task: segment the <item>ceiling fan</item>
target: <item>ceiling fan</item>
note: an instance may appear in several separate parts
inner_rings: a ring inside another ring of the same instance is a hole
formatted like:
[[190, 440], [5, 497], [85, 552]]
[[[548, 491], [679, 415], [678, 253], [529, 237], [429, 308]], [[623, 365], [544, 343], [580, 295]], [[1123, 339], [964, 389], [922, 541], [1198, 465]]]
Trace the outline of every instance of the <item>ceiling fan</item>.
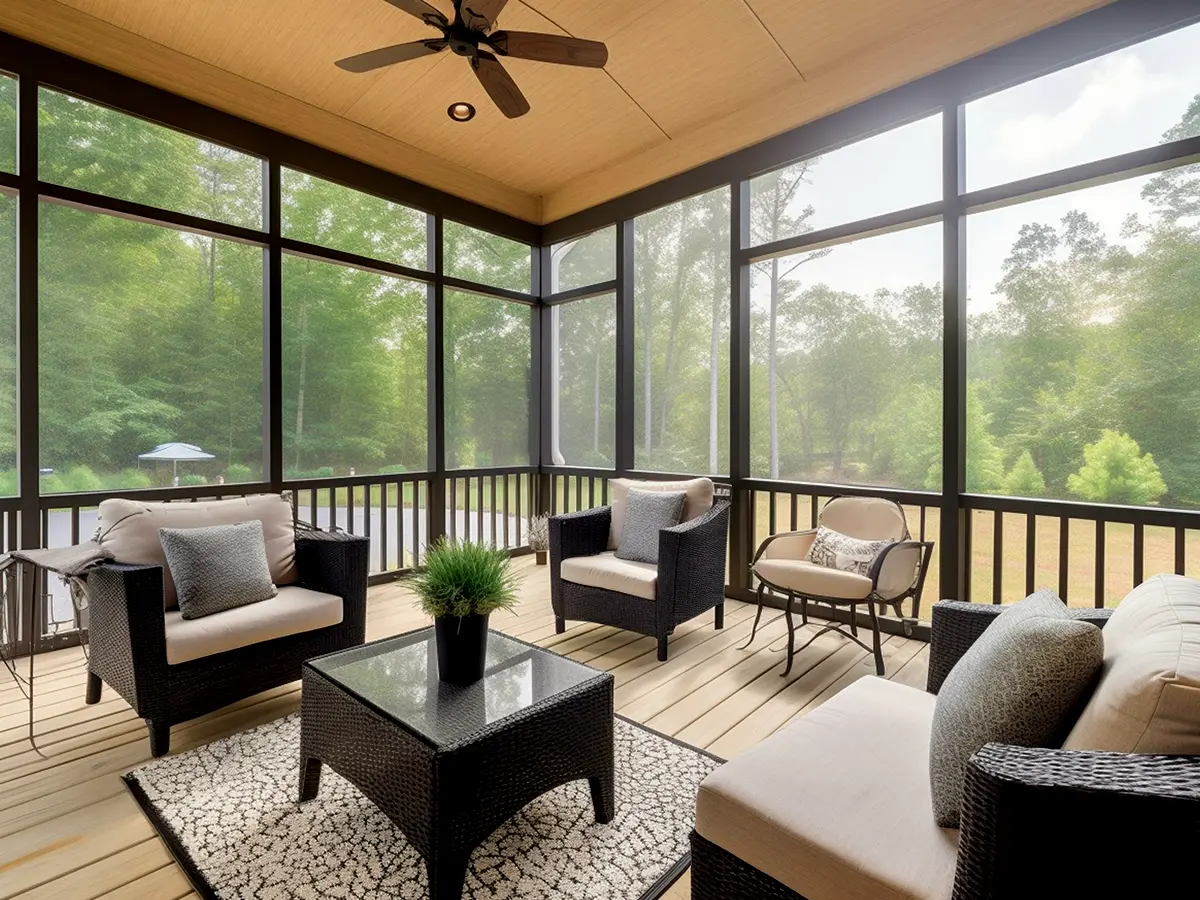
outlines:
[[452, 21], [436, 8], [423, 0], [385, 0], [390, 4], [441, 31], [442, 37], [399, 44], [373, 50], [337, 61], [335, 65], [347, 71], [361, 73], [439, 53], [448, 47], [456, 54], [467, 58], [479, 81], [497, 107], [509, 118], [518, 118], [530, 110], [529, 103], [497, 57], [502, 56], [574, 66], [601, 68], [607, 63], [608, 53], [604, 43], [565, 36], [527, 32], [491, 30], [508, 0], [454, 0], [454, 17]]

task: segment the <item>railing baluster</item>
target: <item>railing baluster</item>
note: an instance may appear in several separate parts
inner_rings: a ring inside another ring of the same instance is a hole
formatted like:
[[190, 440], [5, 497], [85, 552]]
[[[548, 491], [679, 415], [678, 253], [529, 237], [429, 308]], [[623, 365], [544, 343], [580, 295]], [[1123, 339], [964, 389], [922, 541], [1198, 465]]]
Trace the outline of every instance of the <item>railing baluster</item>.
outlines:
[[72, 506], [70, 513], [71, 544], [76, 545], [80, 543], [80, 508], [77, 506]]
[[522, 500], [523, 485], [522, 483], [523, 475], [519, 473], [516, 476], [517, 481], [516, 500], [515, 531], [515, 542], [514, 546], [521, 547], [522, 524], [521, 520]]
[[497, 476], [494, 475], [489, 478], [490, 484], [490, 541], [493, 546], [498, 546], [497, 535]]
[[471, 519], [472, 505], [471, 501], [472, 493], [472, 480], [469, 476], [463, 479], [464, 487], [464, 522], [463, 526], [464, 538], [469, 542], [472, 538], [472, 524]]
[[1144, 581], [1144, 549], [1145, 540], [1144, 525], [1136, 522], [1133, 529], [1133, 586], [1135, 587]]
[[819, 496], [809, 494], [810, 506], [810, 528], [817, 528], [819, 517]]
[[412, 529], [412, 557], [414, 566], [420, 565], [421, 535], [420, 509], [425, 508], [425, 531], [427, 543], [431, 532], [433, 521], [429, 502], [430, 488], [430, 481], [413, 481]]
[[602, 506], [609, 506], [609, 479], [605, 477], [602, 481]]
[[1026, 517], [1026, 588], [1025, 592], [1026, 596], [1033, 593], [1036, 579], [1036, 568], [1037, 564], [1036, 555], [1036, 516], [1030, 512]]
[[1068, 602], [1069, 584], [1069, 545], [1070, 519], [1062, 516], [1059, 521], [1059, 595], [1064, 604]]
[[1181, 575], [1185, 574], [1186, 562], [1186, 529], [1181, 526], [1175, 527], [1174, 544], [1174, 567], [1175, 573]]
[[992, 562], [993, 572], [992, 601], [994, 605], [1002, 603], [1003, 580], [1003, 528], [1004, 524], [1002, 512], [996, 511], [993, 515], [993, 558]]
[[506, 548], [509, 547], [509, 530], [510, 508], [510, 475], [506, 474], [503, 477], [503, 515], [502, 520], [503, 542], [501, 546]]
[[798, 494], [793, 491], [790, 495], [790, 530], [794, 531], [798, 530]]
[[476, 540], [485, 544], [484, 531], [484, 476], [480, 475], [477, 479], [476, 515], [477, 521], [477, 525]]
[[448, 527], [449, 535], [451, 540], [456, 540], [457, 536], [457, 478], [451, 477], [449, 480], [448, 503], [449, 509], [448, 514]]
[[[390, 486], [387, 482], [381, 485], [380, 508], [380, 572], [390, 571], [388, 549], [388, 519]], [[398, 502], [402, 502], [401, 488], [397, 484], [398, 494]]]
[[588, 479], [588, 508], [593, 510], [596, 506], [595, 488], [596, 486], [596, 478], [589, 476]]
[[309, 524], [315, 528], [319, 526], [318, 507], [318, 503], [317, 490], [310, 488], [308, 492], [309, 496], [310, 516]]
[[927, 507], [922, 504], [919, 508], [919, 540], [923, 542], [926, 540], [927, 513]]
[[336, 488], [330, 487], [327, 493], [327, 503], [329, 519], [329, 530], [335, 530], [338, 526], [337, 510], [336, 501]]
[[1096, 519], [1095, 577], [1094, 588], [1095, 592], [1094, 601], [1095, 608], [1103, 608], [1105, 604], [1105, 578], [1106, 524], [1102, 519]]
[[769, 535], [776, 535], [776, 492], [770, 491], [768, 499]]
[[355, 489], [352, 484], [346, 487], [347, 495], [346, 511], [347, 517], [347, 525], [346, 530], [351, 534], [356, 534], [355, 511]]

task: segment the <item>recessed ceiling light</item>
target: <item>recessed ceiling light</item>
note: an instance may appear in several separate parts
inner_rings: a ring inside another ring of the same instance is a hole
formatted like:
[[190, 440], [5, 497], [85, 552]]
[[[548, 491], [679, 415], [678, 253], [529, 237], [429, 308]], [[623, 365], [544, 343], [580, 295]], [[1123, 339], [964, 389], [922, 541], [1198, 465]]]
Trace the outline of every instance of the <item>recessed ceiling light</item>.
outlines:
[[447, 111], [450, 118], [458, 122], [467, 122], [474, 118], [476, 114], [476, 109], [472, 104], [464, 102], [459, 102], [451, 104]]

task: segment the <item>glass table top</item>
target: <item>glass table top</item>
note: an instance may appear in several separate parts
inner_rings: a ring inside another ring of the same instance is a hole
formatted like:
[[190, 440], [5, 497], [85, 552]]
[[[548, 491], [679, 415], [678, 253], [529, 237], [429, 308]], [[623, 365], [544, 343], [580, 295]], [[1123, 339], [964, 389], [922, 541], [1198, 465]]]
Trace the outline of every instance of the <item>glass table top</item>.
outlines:
[[308, 665], [385, 715], [439, 746], [454, 743], [481, 729], [546, 700], [563, 691], [605, 675], [593, 668], [490, 631], [484, 679], [464, 687], [439, 681], [434, 629], [429, 628], [309, 661]]

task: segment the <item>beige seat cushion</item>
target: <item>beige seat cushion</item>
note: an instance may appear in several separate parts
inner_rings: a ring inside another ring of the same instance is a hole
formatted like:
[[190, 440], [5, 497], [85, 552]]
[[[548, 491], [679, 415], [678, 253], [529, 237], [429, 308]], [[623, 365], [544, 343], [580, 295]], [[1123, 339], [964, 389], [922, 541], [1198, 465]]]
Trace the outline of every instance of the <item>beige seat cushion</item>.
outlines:
[[265, 494], [221, 500], [190, 502], [154, 502], [126, 499], [109, 499], [101, 502], [98, 514], [100, 542], [119, 562], [136, 565], [161, 565], [164, 569], [164, 598], [167, 610], [177, 606], [176, 592], [159, 537], [159, 528], [190, 528], [241, 523], [257, 519], [262, 522], [268, 563], [272, 581], [277, 585], [291, 584], [298, 580], [295, 562], [295, 543], [292, 506], [287, 495]]
[[1112, 751], [1157, 754], [1200, 755], [1200, 581], [1177, 575], [1158, 575], [1142, 583], [1123, 599], [1103, 629], [1104, 663], [1099, 683], [1064, 745], [1066, 749]]
[[923, 691], [869, 676], [856, 682], [812, 712], [718, 769], [703, 782], [697, 795], [697, 833], [810, 900], [947, 900], [951, 897], [957, 857], [958, 830], [937, 828], [932, 815], [929, 773], [929, 741], [935, 698]]
[[630, 487], [648, 491], [685, 491], [685, 502], [681, 522], [689, 521], [702, 515], [713, 507], [714, 485], [709, 478], [701, 478], [679, 481], [644, 481], [618, 478], [609, 481], [609, 498], [611, 509], [610, 537], [607, 549], [616, 550], [620, 543], [628, 494]]
[[777, 587], [793, 590], [803, 594], [845, 599], [865, 599], [872, 590], [872, 579], [858, 574], [818, 565], [804, 560], [769, 558], [763, 557], [755, 564], [754, 571], [764, 580]]
[[596, 555], [570, 558], [561, 562], [561, 576], [563, 580], [582, 585], [590, 586], [643, 598], [651, 601], [656, 600], [657, 568], [655, 564], [618, 559], [611, 550]]
[[343, 598], [293, 585], [280, 588], [276, 597], [195, 619], [183, 619], [180, 610], [168, 611], [165, 615], [167, 664], [174, 665], [286, 636], [340, 624], [343, 617]]

